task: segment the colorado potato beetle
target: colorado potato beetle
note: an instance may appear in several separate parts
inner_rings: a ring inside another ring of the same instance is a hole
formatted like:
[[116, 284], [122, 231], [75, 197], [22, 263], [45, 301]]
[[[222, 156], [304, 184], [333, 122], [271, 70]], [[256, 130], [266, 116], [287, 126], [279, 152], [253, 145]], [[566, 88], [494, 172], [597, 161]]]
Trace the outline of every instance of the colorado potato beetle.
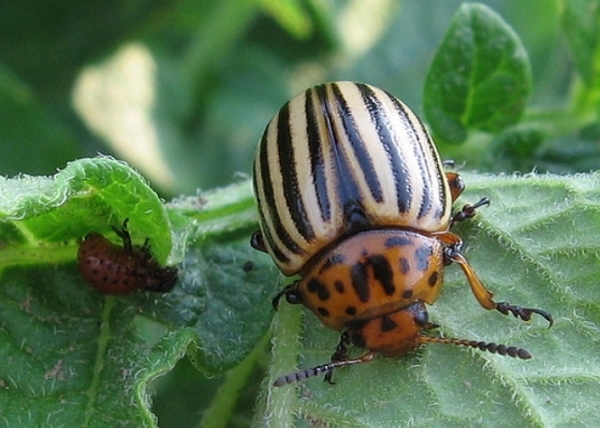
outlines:
[[116, 295], [124, 295], [140, 288], [149, 291], [164, 293], [170, 291], [175, 285], [178, 277], [176, 268], [170, 267], [162, 267], [156, 260], [150, 251], [148, 238], [142, 246], [133, 246], [128, 228], [128, 219], [126, 219], [120, 229], [113, 228], [115, 232], [122, 240], [123, 246], [116, 245], [99, 233], [89, 233], [81, 243], [78, 252], [78, 266], [85, 280], [102, 293]]
[[[349, 82], [333, 82], [310, 88], [284, 105], [267, 126], [257, 148], [253, 169], [253, 184], [258, 207], [260, 228], [252, 237], [251, 246], [269, 254], [284, 275], [299, 274], [300, 278], [278, 294], [273, 301], [275, 308], [283, 295], [290, 304], [302, 304], [311, 310], [325, 325], [343, 333], [330, 363], [280, 376], [273, 385], [280, 386], [323, 374], [329, 382], [334, 368], [371, 361], [376, 354], [392, 357], [403, 355], [425, 343], [455, 344], [524, 359], [532, 357], [526, 349], [498, 344], [424, 335], [437, 326], [429, 321], [426, 307], [437, 300], [442, 287], [445, 264], [456, 263], [461, 267], [478, 302], [485, 308], [529, 320], [534, 312], [553, 324], [552, 316], [546, 311], [495, 301], [462, 254], [462, 239], [449, 231], [454, 224], [473, 217], [479, 207], [490, 203], [486, 197], [453, 213], [452, 204], [464, 190], [464, 182], [456, 172], [445, 173], [435, 145], [419, 118], [399, 99], [372, 85]], [[367, 349], [367, 353], [357, 358], [348, 358], [347, 348], [350, 344]]]

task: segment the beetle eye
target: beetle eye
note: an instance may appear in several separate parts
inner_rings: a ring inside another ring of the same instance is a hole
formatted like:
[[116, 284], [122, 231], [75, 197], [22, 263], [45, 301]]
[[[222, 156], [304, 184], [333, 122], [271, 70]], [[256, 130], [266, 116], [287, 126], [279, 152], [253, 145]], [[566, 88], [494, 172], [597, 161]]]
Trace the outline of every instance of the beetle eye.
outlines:
[[289, 289], [285, 294], [286, 301], [291, 304], [300, 304], [302, 303], [302, 299], [300, 293], [295, 289]]

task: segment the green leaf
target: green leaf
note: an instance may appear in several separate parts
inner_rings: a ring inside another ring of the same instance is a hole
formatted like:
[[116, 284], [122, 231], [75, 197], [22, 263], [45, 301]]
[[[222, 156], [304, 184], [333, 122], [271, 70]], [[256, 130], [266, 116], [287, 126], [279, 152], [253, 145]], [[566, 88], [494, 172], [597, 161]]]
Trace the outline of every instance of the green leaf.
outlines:
[[[337, 370], [334, 375], [335, 386], [318, 378], [305, 381], [297, 386], [269, 387], [262, 398], [257, 419], [274, 427], [315, 425], [362, 427], [385, 426], [453, 427], [476, 426], [598, 426], [600, 418], [596, 409], [600, 394], [600, 356], [596, 350], [600, 339], [600, 265], [597, 260], [600, 255], [600, 174], [572, 176], [484, 176], [464, 173], [469, 188], [457, 206], [487, 196], [492, 200], [491, 206], [480, 209], [476, 219], [457, 225], [454, 231], [465, 239], [465, 254], [483, 281], [494, 293], [497, 300], [548, 310], [556, 321], [552, 328], [538, 316], [529, 323], [481, 308], [472, 295], [461, 271], [453, 265], [446, 268], [446, 284], [439, 301], [430, 308], [431, 321], [439, 323], [443, 336], [486, 341], [524, 347], [532, 353], [533, 359], [524, 361], [455, 346], [429, 344], [408, 355], [395, 359], [378, 358], [372, 363]], [[315, 316], [301, 307], [283, 304], [274, 321], [273, 358], [269, 381], [298, 368], [306, 368], [327, 362], [335, 349], [340, 334], [321, 326]], [[352, 355], [360, 355], [361, 350], [351, 349]]]
[[0, 141], [3, 145], [4, 156], [0, 157], [0, 171], [6, 175], [16, 175], [20, 173], [42, 174], [56, 171], [53, 165], [62, 164], [76, 156], [81, 152], [74, 137], [74, 132], [62, 123], [59, 114], [47, 108], [30, 87], [21, 79], [5, 68], [0, 64]]
[[467, 3], [462, 5], [454, 17], [443, 40], [436, 53], [426, 78], [424, 97], [424, 110], [433, 133], [439, 140], [454, 143], [463, 142], [467, 137], [469, 131], [478, 130], [489, 132], [497, 132], [518, 121], [521, 116], [531, 89], [531, 72], [527, 53], [516, 33], [502, 18], [486, 6], [474, 3]]
[[298, 0], [262, 0], [263, 7], [279, 22], [279, 24], [296, 37], [300, 38], [304, 38], [308, 37], [313, 29], [313, 25], [307, 12], [303, 10], [302, 2]]
[[[149, 382], [168, 371], [186, 354], [204, 373], [219, 374], [240, 363], [264, 337], [272, 317], [271, 297], [276, 293], [279, 274], [268, 256], [254, 251], [249, 244], [249, 230], [256, 228], [256, 216], [249, 180], [230, 187], [175, 201], [165, 206], [141, 176], [126, 164], [109, 158], [96, 158], [74, 161], [53, 177], [23, 177], [2, 180], [0, 184], [0, 268], [0, 337], [0, 406], [4, 423], [16, 426], [67, 426], [98, 427], [113, 426], [156, 427], [156, 421], [149, 408]], [[116, 239], [110, 227], [118, 224], [128, 217], [135, 242], [149, 237], [152, 249], [161, 260], [179, 261], [179, 282], [171, 293], [135, 292], [123, 297], [105, 296], [87, 284], [76, 267], [77, 239], [93, 229]]]
[[[0, 177], [0, 219], [6, 229], [19, 229], [8, 239], [21, 242], [19, 247], [5, 248], [0, 259], [0, 268], [6, 264], [17, 264], [35, 262], [38, 255], [42, 253], [45, 262], [57, 262], [72, 259], [75, 253], [75, 241], [91, 231], [103, 233], [110, 231], [112, 226], [119, 226], [126, 218], [130, 218], [130, 229], [134, 240], [141, 241], [149, 237], [152, 250], [158, 260], [164, 264], [171, 249], [171, 235], [166, 211], [159, 197], [139, 174], [124, 163], [110, 158], [97, 158], [74, 161], [52, 178], [44, 177], [23, 176], [12, 179]], [[21, 259], [16, 255], [12, 255], [13, 250], [21, 253]]]
[[588, 86], [598, 86], [598, 77], [600, 73], [600, 1], [596, 0], [571, 0], [563, 2], [562, 24], [570, 46], [575, 58], [575, 62], [582, 78]]

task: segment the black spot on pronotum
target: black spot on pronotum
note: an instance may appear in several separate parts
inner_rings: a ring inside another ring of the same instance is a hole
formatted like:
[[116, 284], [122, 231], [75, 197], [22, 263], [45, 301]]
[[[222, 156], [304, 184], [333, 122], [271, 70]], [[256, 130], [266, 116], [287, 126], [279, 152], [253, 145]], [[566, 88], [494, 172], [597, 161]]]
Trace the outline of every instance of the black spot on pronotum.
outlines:
[[307, 284], [307, 288], [308, 292], [312, 293], [316, 293], [320, 301], [324, 301], [328, 300], [331, 296], [329, 291], [325, 285], [319, 281], [315, 279], [310, 279]]
[[344, 284], [340, 281], [335, 281], [334, 286], [334, 287], [338, 293], [343, 294], [345, 290]]
[[323, 264], [319, 270], [319, 274], [324, 272], [333, 266], [336, 265], [345, 263], [346, 259], [346, 256], [338, 253], [331, 256], [326, 259]]
[[351, 270], [352, 286], [360, 300], [363, 302], [368, 302], [370, 294], [367, 271], [365, 265], [361, 263], [357, 263], [352, 266]]
[[388, 238], [385, 242], [385, 246], [389, 248], [393, 247], [408, 246], [412, 246], [413, 244], [410, 238], [404, 237], [390, 237], [392, 238]]
[[356, 315], [357, 311], [356, 307], [352, 306], [350, 306], [345, 309], [345, 313], [350, 316], [352, 316]]
[[317, 310], [317, 311], [322, 317], [326, 317], [325, 318], [330, 316], [330, 312], [326, 309], [322, 307], [318, 307]]
[[429, 264], [430, 258], [433, 253], [433, 248], [428, 245], [423, 245], [415, 250], [415, 257], [417, 265], [417, 269], [421, 272], [425, 272], [429, 268]]
[[400, 258], [399, 262], [400, 264], [400, 271], [405, 275], [407, 275], [410, 271], [410, 266], [409, 261], [405, 258]]
[[388, 260], [384, 257], [379, 255], [368, 257], [367, 262], [373, 269], [374, 275], [381, 285], [386, 295], [390, 296], [394, 295], [396, 289], [394, 283], [393, 272]]
[[412, 289], [408, 289], [402, 292], [402, 296], [404, 299], [408, 299], [412, 297], [413, 293], [413, 291]]

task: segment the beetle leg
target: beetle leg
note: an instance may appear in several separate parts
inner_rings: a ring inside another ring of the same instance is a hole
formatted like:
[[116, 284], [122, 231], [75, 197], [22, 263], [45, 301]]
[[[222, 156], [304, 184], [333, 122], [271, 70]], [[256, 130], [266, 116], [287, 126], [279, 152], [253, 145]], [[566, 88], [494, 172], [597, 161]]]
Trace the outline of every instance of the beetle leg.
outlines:
[[[461, 195], [465, 188], [465, 184], [459, 174], [455, 172], [446, 172], [446, 177], [449, 185], [452, 198], [452, 202], [456, 201], [457, 198]], [[451, 164], [454, 164], [453, 160]], [[446, 164], [446, 162], [443, 163]]]
[[500, 302], [496, 304], [496, 310], [506, 315], [510, 312], [516, 317], [526, 321], [530, 321], [532, 313], [535, 313], [541, 316], [549, 322], [549, 327], [552, 326], [554, 321], [552, 315], [546, 311], [540, 309], [532, 308], [524, 308], [511, 304], [507, 302]]
[[347, 359], [339, 361], [335, 361], [311, 368], [302, 370], [281, 376], [274, 381], [273, 385], [278, 387], [288, 384], [293, 383], [317, 376], [321, 374], [331, 372], [333, 369], [346, 366], [364, 363], [372, 361], [375, 356], [375, 352], [369, 352], [355, 359]]
[[456, 345], [474, 348], [492, 353], [497, 353], [503, 356], [509, 356], [514, 358], [527, 359], [531, 359], [531, 354], [526, 349], [489, 342], [478, 341], [454, 338], [444, 338], [421, 335], [418, 339], [420, 344], [431, 343], [436, 343]]
[[524, 308], [504, 302], [496, 303], [493, 299], [493, 293], [488, 290], [479, 279], [474, 270], [462, 254], [457, 246], [451, 246], [445, 248], [445, 257], [459, 265], [463, 271], [471, 287], [473, 293], [481, 306], [487, 309], [494, 309], [506, 315], [510, 312], [516, 317], [528, 322], [534, 312], [548, 321], [550, 328], [553, 324], [553, 319], [550, 313], [540, 309], [530, 308]]
[[461, 210], [456, 211], [453, 215], [450, 221], [450, 227], [452, 227], [455, 223], [469, 219], [473, 218], [476, 214], [476, 209], [481, 207], [485, 205], [489, 205], [490, 201], [486, 196], [474, 204], [467, 204], [463, 206]]
[[122, 239], [124, 248], [126, 252], [131, 253], [133, 252], [133, 248], [130, 234], [128, 228], [129, 218], [126, 218], [123, 223], [120, 229], [115, 227], [112, 228], [118, 236]]
[[[331, 362], [337, 362], [346, 360], [348, 351], [347, 347], [351, 342], [349, 333], [346, 331], [344, 331], [341, 336], [335, 352], [331, 358]], [[325, 375], [324, 381], [325, 381], [331, 384], [335, 384], [332, 380], [333, 370], [329, 370]]]
[[252, 235], [250, 241], [251, 246], [255, 249], [262, 252], [267, 252], [266, 246], [265, 245], [263, 236], [261, 231], [259, 230], [260, 231], [255, 231]]

